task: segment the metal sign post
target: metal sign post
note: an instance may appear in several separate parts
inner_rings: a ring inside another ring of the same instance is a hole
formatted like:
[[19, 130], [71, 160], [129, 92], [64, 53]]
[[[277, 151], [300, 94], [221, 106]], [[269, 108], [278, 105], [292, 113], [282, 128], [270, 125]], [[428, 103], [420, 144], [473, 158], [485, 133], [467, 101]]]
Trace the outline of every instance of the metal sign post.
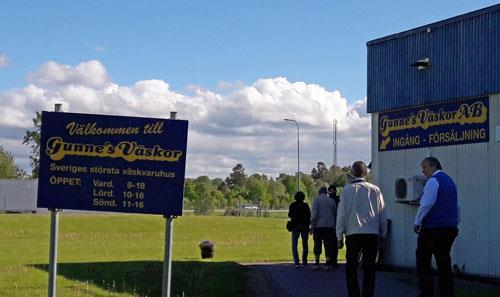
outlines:
[[59, 210], [57, 209], [49, 209], [51, 213], [51, 219], [50, 242], [50, 247], [49, 270], [49, 276], [48, 297], [56, 297], [56, 289], [57, 267], [57, 256], [58, 236], [58, 232]]
[[162, 290], [162, 297], [170, 297], [171, 287], [171, 274], [172, 250], [173, 228], [173, 222], [174, 216], [165, 216], [166, 220], [165, 238], [164, 259], [163, 267]]
[[[166, 220], [165, 238], [164, 253], [163, 273], [162, 284], [162, 297], [170, 297], [171, 287], [171, 273], [172, 251], [173, 229], [173, 222], [174, 216], [165, 216]], [[176, 112], [170, 112], [170, 119], [175, 121], [176, 117]]]
[[[48, 297], [56, 297], [57, 273], [57, 258], [58, 236], [58, 232], [59, 210], [54, 208], [50, 208], [51, 216], [50, 239], [50, 245], [49, 268], [49, 276]], [[56, 103], [54, 107], [55, 112], [61, 112], [62, 105]]]

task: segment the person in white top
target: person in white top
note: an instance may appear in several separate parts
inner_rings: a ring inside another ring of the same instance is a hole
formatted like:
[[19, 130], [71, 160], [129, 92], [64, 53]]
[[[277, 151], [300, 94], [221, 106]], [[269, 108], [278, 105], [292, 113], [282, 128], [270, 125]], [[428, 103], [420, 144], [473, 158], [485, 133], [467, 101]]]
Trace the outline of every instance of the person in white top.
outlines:
[[[385, 205], [381, 191], [378, 187], [368, 182], [364, 179], [367, 173], [367, 168], [365, 163], [361, 161], [356, 161], [352, 166], [353, 174], [355, 178], [351, 183], [345, 186], [341, 194], [337, 218], [336, 231], [339, 249], [343, 247], [343, 237], [345, 234], [346, 250], [346, 277], [348, 293], [349, 297], [371, 297], [374, 295], [375, 279], [375, 261], [379, 242], [387, 236], [387, 225]], [[361, 251], [363, 254], [363, 267], [364, 277], [363, 281], [362, 296], [360, 293], [357, 276], [358, 259]]]

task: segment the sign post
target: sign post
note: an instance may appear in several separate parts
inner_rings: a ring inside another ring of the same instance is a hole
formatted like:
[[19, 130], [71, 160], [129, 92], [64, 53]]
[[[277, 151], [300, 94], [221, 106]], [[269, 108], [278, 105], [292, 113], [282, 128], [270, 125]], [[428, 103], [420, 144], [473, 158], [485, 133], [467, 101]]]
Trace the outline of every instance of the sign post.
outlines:
[[170, 216], [166, 216], [165, 242], [164, 255], [163, 271], [162, 290], [162, 297], [170, 297], [171, 287], [171, 271], [172, 251], [173, 229], [173, 221], [174, 217]]
[[51, 215], [51, 219], [50, 242], [50, 247], [49, 270], [49, 278], [48, 297], [56, 297], [57, 269], [57, 258], [58, 236], [59, 209], [50, 209]]
[[[170, 216], [165, 216], [166, 220], [165, 238], [164, 253], [163, 271], [162, 284], [162, 297], [170, 297], [171, 287], [171, 279], [172, 253], [173, 231], [173, 219], [176, 217]], [[176, 120], [176, 112], [170, 112], [170, 120]]]
[[[49, 208], [51, 215], [50, 243], [49, 262], [49, 278], [48, 297], [56, 297], [57, 271], [57, 258], [58, 236], [59, 210], [54, 208]], [[55, 112], [61, 112], [62, 104], [55, 104], [54, 108]]]
[[38, 188], [37, 207], [51, 209], [51, 240], [49, 274], [49, 297], [55, 297], [57, 266], [57, 236], [58, 210], [63, 209], [152, 214], [163, 215], [166, 219], [165, 256], [164, 289], [170, 297], [170, 282], [173, 218], [182, 214], [183, 202], [188, 122], [184, 120], [178, 120], [52, 112], [43, 112], [40, 148], [40, 170]]

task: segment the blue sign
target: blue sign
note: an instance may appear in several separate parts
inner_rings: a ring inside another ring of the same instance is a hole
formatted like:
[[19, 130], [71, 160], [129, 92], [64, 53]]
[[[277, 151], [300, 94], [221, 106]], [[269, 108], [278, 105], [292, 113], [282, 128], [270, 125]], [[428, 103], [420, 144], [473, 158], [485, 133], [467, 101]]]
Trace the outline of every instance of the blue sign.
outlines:
[[40, 149], [40, 165], [37, 206], [41, 208], [49, 208], [170, 215], [182, 215], [186, 154], [188, 121], [174, 120], [52, 112], [43, 112]]
[[489, 102], [487, 97], [455, 102], [433, 105], [399, 111], [380, 113], [378, 121], [378, 147], [379, 151], [386, 151], [417, 148], [439, 146], [485, 142], [489, 142]]

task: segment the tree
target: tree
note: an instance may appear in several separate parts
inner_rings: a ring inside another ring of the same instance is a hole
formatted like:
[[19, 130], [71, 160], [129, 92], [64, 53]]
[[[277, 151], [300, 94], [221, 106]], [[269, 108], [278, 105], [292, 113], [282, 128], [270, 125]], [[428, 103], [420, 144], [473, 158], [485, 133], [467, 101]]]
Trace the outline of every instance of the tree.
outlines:
[[[297, 188], [297, 178], [294, 176], [292, 176], [284, 174], [280, 174], [280, 176], [278, 180], [285, 186], [288, 197], [294, 197], [294, 196], [298, 189]], [[300, 189], [304, 189], [304, 185], [300, 180]]]
[[320, 161], [320, 162], [317, 163], [317, 167], [312, 169], [311, 173], [311, 177], [313, 178], [315, 182], [318, 187], [323, 186], [325, 186], [326, 182], [325, 179], [328, 172], [328, 168], [326, 167], [325, 163]]
[[0, 145], [0, 178], [8, 179], [17, 178], [24, 176], [25, 174], [24, 170], [21, 168], [16, 164], [15, 165], [15, 160], [12, 154], [11, 154]]
[[232, 172], [229, 177], [226, 178], [226, 182], [227, 186], [231, 189], [234, 189], [239, 187], [240, 189], [244, 188], [246, 181], [246, 176], [244, 167], [240, 164], [238, 163], [234, 168], [233, 166]]
[[37, 111], [36, 113], [36, 117], [32, 119], [33, 121], [34, 130], [30, 130], [26, 131], [26, 135], [23, 138], [23, 144], [27, 146], [31, 149], [30, 164], [32, 168], [32, 177], [37, 179], [39, 172], [39, 157], [40, 149], [41, 131], [42, 117], [42, 113]]
[[348, 179], [346, 174], [344, 174], [336, 177], [332, 184], [336, 187], [343, 187], [348, 183]]
[[345, 166], [347, 167], [344, 167], [339, 170], [339, 167], [336, 167], [335, 170], [335, 174], [332, 184], [337, 187], [344, 187], [349, 181], [347, 175], [347, 173], [351, 172], [351, 167], [349, 166]]
[[195, 187], [194, 181], [191, 179], [186, 179], [185, 182], [184, 195], [185, 201], [188, 203], [185, 203], [184, 208], [194, 208], [195, 202], [198, 200], [199, 196], [196, 192], [194, 187]]
[[220, 186], [221, 186], [222, 183], [224, 183], [224, 180], [220, 178], [215, 178], [211, 180], [212, 185], [217, 188]]
[[284, 207], [287, 205], [281, 204], [285, 201], [287, 201], [287, 195], [285, 186], [280, 182], [272, 180], [270, 180], [268, 184], [268, 192], [270, 196], [270, 198], [269, 205], [270, 209], [276, 208], [281, 206]]
[[227, 185], [223, 180], [217, 187], [217, 190], [224, 194], [228, 193], [229, 191], [229, 189]]
[[212, 189], [210, 192], [210, 199], [215, 205], [216, 203], [217, 208], [221, 209], [227, 205], [226, 201], [224, 198], [224, 194], [219, 191], [215, 189]]
[[312, 200], [318, 193], [317, 191], [318, 189], [313, 179], [310, 175], [304, 175], [304, 177], [302, 179], [302, 184], [304, 184], [303, 192], [305, 193], [307, 202], [308, 201], [312, 201]]
[[262, 177], [258, 175], [252, 175], [247, 182], [248, 198], [253, 204], [258, 205], [261, 200], [265, 206], [269, 205], [270, 196], [268, 192], [267, 181]]
[[194, 180], [194, 191], [196, 194], [196, 198], [197, 198], [194, 202], [194, 210], [196, 214], [206, 214], [213, 211], [215, 207], [216, 199], [215, 195], [212, 193], [215, 189], [211, 183], [209, 178], [205, 176], [201, 176]]

